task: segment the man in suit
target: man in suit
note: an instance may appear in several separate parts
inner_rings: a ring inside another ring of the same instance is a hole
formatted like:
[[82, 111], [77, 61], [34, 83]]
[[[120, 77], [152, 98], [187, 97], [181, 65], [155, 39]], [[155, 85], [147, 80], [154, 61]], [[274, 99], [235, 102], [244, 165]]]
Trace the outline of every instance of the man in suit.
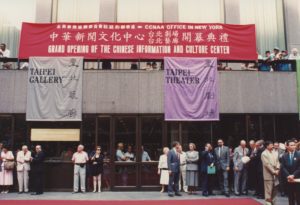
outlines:
[[265, 152], [264, 141], [262, 140], [258, 140], [256, 143], [256, 154], [253, 160], [256, 162], [254, 162], [255, 166], [255, 174], [257, 183], [256, 190], [257, 198], [260, 199], [264, 199], [264, 186], [263, 171], [263, 167], [262, 163], [261, 156], [263, 152], [264, 150]]
[[31, 153], [26, 145], [24, 145], [23, 147], [22, 145], [22, 150], [17, 153], [17, 175], [19, 187], [19, 192], [20, 194], [24, 192], [23, 191], [26, 193], [29, 191], [28, 186], [29, 180], [30, 162], [31, 157]]
[[256, 154], [256, 145], [254, 140], [250, 140], [249, 143], [249, 153], [250, 161], [248, 167], [248, 182], [247, 187], [248, 185], [248, 189], [256, 191], [254, 195], [257, 195], [257, 180], [255, 180], [256, 178], [257, 177], [255, 172], [256, 168], [255, 164], [255, 160], [252, 160], [255, 158]]
[[32, 155], [31, 160], [32, 164], [33, 178], [34, 184], [34, 190], [35, 192], [31, 194], [33, 195], [39, 195], [43, 194], [43, 189], [44, 171], [44, 161], [45, 155], [42, 149], [41, 145], [37, 145], [35, 149], [36, 151], [36, 153]]
[[293, 181], [297, 178], [300, 178], [300, 153], [296, 151], [296, 145], [294, 141], [290, 140], [288, 140], [286, 146], [287, 144], [287, 152], [283, 155], [282, 160], [282, 165], [281, 163], [283, 175], [287, 183], [286, 185], [287, 189], [287, 193], [289, 201], [289, 205], [296, 205], [294, 204], [300, 205], [300, 184]]
[[220, 189], [225, 196], [227, 197], [231, 196], [229, 195], [228, 178], [228, 173], [230, 169], [230, 157], [229, 148], [226, 146], [224, 146], [224, 141], [221, 139], [219, 139], [218, 142], [218, 147], [215, 148], [214, 151], [216, 158], [216, 164], [218, 180], [220, 188]]
[[264, 189], [265, 193], [264, 192], [266, 204], [270, 204], [275, 205], [275, 201], [277, 193], [277, 188], [279, 184], [279, 180], [278, 176], [279, 176], [280, 165], [278, 157], [279, 156], [275, 154], [273, 150], [273, 143], [269, 141], [266, 141], [265, 144], [266, 149], [263, 152], [261, 156], [262, 163], [263, 167]]
[[176, 197], [177, 196], [181, 196], [181, 194], [179, 192], [179, 184], [180, 166], [180, 152], [179, 154], [180, 148], [180, 143], [176, 141], [175, 140], [172, 144], [172, 148], [173, 147], [168, 153], [168, 157], [167, 155], [168, 161], [169, 178], [168, 191], [168, 195], [171, 197], [173, 197], [175, 192]]
[[247, 164], [242, 161], [243, 158], [247, 157], [248, 153], [249, 155], [249, 150], [246, 146], [246, 142], [245, 140], [241, 140], [240, 142], [240, 146], [236, 148], [235, 147], [233, 159], [234, 165], [234, 187], [235, 195], [238, 196], [242, 193], [243, 195], [247, 195], [247, 176], [248, 172], [247, 168]]

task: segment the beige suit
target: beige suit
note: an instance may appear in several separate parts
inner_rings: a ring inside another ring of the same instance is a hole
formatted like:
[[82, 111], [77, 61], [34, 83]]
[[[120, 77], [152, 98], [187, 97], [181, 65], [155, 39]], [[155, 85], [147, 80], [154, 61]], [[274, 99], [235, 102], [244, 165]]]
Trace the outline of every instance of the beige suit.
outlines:
[[26, 155], [23, 151], [19, 151], [17, 154], [17, 175], [19, 187], [19, 192], [23, 192], [23, 191], [27, 192], [29, 191], [28, 187], [29, 183], [29, 178], [30, 164], [31, 152], [29, 151], [26, 152]]
[[264, 189], [265, 187], [265, 197], [266, 201], [272, 202], [273, 205], [275, 204], [275, 198], [277, 194], [277, 186], [279, 183], [278, 178], [279, 177], [275, 175], [276, 171], [280, 169], [280, 164], [278, 158], [278, 156], [272, 152], [266, 149], [263, 153], [262, 152], [261, 158], [263, 165]]

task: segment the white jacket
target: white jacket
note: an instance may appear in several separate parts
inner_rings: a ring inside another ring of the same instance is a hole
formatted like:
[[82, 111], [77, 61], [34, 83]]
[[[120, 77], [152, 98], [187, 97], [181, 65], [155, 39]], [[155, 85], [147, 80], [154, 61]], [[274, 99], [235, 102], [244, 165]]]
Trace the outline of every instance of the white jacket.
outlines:
[[31, 152], [29, 151], [27, 151], [25, 155], [23, 151], [19, 151], [17, 154], [17, 171], [29, 171], [30, 169], [30, 161], [29, 163], [31, 156]]

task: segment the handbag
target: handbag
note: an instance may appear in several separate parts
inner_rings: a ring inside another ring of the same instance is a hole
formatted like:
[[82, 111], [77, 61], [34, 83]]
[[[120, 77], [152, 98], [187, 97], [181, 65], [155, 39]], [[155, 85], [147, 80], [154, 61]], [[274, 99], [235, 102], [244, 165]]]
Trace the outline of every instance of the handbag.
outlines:
[[14, 170], [15, 164], [15, 162], [13, 161], [7, 161], [5, 162], [4, 163], [4, 170]]
[[208, 166], [207, 169], [207, 174], [212, 175], [212, 174], [216, 174], [216, 167], [214, 166]]

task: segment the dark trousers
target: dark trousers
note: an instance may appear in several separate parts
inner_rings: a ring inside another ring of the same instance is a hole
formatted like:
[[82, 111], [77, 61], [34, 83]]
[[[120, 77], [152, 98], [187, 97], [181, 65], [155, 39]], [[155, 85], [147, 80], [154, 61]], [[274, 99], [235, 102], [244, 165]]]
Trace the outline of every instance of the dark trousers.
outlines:
[[228, 182], [228, 171], [222, 169], [218, 169], [217, 172], [218, 182], [221, 192], [225, 193], [229, 193]]
[[180, 172], [172, 172], [169, 176], [168, 192], [169, 194], [173, 194], [175, 191], [175, 193], [179, 193], [179, 178]]
[[43, 172], [34, 172], [33, 175], [33, 184], [34, 192], [41, 194], [43, 193], [43, 186], [44, 176]]
[[257, 175], [257, 180], [256, 178], [257, 184], [256, 191], [257, 195], [262, 196], [264, 199], [264, 183], [263, 174], [262, 172], [258, 172]]
[[203, 194], [212, 194], [213, 180], [213, 178], [215, 175], [204, 173], [202, 173], [202, 190]]
[[286, 188], [287, 186], [287, 192], [289, 203], [289, 205], [300, 205], [300, 188], [299, 184], [295, 183], [287, 183]]

